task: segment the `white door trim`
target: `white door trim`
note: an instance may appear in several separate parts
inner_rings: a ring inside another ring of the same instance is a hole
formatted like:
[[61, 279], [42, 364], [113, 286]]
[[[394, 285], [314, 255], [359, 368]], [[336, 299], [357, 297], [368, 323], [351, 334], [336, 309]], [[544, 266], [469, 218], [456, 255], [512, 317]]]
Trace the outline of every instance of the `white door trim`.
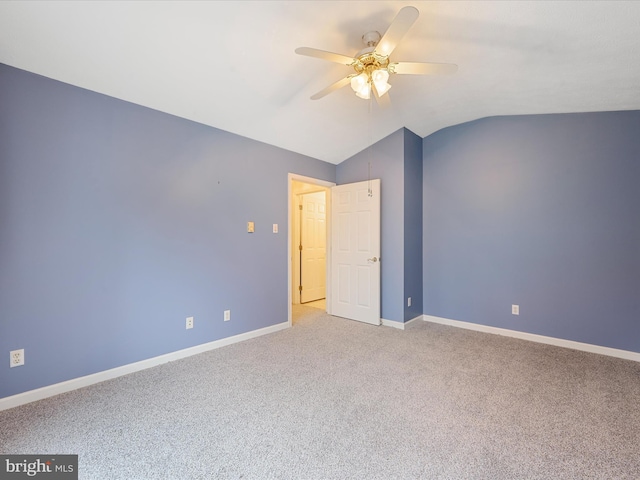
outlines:
[[[288, 325], [292, 327], [292, 243], [293, 229], [294, 227], [292, 207], [292, 181], [296, 181], [330, 188], [336, 185], [336, 183], [292, 173], [288, 173], [287, 209], [288, 213], [287, 221], [288, 225], [287, 231], [288, 265], [287, 269], [288, 273]], [[326, 194], [327, 214], [327, 239], [326, 248], [327, 258], [326, 281], [326, 300], [327, 312], [331, 313], [330, 283], [331, 275], [331, 223], [330, 219], [331, 211], [331, 194], [329, 189]]]

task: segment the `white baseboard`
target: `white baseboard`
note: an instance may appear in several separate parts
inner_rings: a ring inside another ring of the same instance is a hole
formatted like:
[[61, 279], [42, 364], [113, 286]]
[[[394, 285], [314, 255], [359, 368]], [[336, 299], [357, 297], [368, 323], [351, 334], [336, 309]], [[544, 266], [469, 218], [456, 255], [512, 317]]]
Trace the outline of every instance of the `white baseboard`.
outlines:
[[402, 322], [384, 319], [382, 318], [380, 323], [384, 326], [395, 328], [399, 329], [404, 330], [408, 324], [417, 320], [422, 320], [424, 315], [420, 315], [406, 322]]
[[424, 321], [457, 327], [472, 330], [505, 336], [546, 344], [582, 351], [610, 356], [633, 361], [640, 362], [640, 353], [573, 341], [506, 329], [439, 317], [427, 315], [423, 315]]
[[0, 411], [15, 407], [91, 385], [170, 362], [188, 357], [264, 335], [276, 332], [290, 327], [288, 321], [275, 325], [233, 336], [173, 352], [119, 367], [40, 388], [0, 399]]
[[400, 322], [381, 318], [381, 325], [388, 327], [396, 328], [399, 329], [404, 330], [405, 326], [403, 322]]

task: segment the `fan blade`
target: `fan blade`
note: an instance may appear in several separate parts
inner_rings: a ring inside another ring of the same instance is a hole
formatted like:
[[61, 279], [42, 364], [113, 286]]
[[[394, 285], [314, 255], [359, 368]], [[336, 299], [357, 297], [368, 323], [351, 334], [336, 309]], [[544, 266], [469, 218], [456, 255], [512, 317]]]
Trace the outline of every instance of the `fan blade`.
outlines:
[[374, 52], [379, 55], [384, 56], [389, 56], [393, 51], [402, 38], [417, 19], [419, 15], [419, 11], [414, 7], [410, 6], [406, 6], [400, 10], [383, 36], [375, 48]]
[[310, 97], [313, 101], [321, 98], [336, 90], [337, 90], [351, 83], [351, 79], [356, 75], [352, 74], [336, 82]]
[[413, 74], [417, 75], [436, 74], [452, 74], [456, 72], [458, 68], [458, 66], [454, 64], [438, 63], [426, 63], [404, 62], [400, 62], [396, 63], [390, 63], [388, 67], [389, 73], [396, 74]]
[[355, 60], [354, 58], [343, 55], [325, 51], [320, 50], [308, 47], [299, 47], [294, 51], [298, 54], [318, 58], [345, 65], [350, 66], [354, 64]]

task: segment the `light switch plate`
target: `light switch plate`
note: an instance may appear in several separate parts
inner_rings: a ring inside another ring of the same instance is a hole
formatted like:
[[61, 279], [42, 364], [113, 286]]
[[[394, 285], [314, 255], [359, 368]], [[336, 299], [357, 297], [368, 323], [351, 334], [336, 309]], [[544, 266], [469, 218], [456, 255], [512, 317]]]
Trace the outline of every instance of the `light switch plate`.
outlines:
[[254, 222], [249, 221], [251, 222], [247, 222], [247, 232], [250, 233], [254, 233], [255, 229], [254, 224]]

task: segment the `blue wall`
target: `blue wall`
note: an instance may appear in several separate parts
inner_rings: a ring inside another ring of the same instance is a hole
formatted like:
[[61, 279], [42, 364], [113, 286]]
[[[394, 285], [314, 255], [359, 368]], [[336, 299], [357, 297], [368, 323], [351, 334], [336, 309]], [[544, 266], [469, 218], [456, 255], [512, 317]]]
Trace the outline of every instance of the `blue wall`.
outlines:
[[[424, 170], [424, 314], [638, 352], [640, 346], [640, 111], [488, 118], [442, 130], [423, 140]], [[520, 316], [511, 315], [511, 304], [520, 304]]]
[[404, 276], [403, 271], [404, 205], [404, 129], [400, 129], [361, 152], [337, 165], [336, 172], [336, 180], [338, 184], [344, 184], [368, 180], [368, 166], [371, 162], [371, 178], [381, 179], [381, 314], [383, 319], [404, 322], [404, 313], [402, 300]]
[[[287, 216], [287, 172], [342, 183], [366, 180], [370, 161], [373, 177], [382, 179], [382, 318], [404, 322], [420, 313], [640, 352], [640, 112], [628, 112], [489, 118], [449, 128], [422, 139], [403, 128], [337, 166], [42, 77], [0, 64], [0, 353], [24, 347], [26, 366], [11, 369], [0, 363], [0, 398], [287, 321]], [[195, 316], [195, 329], [186, 331], [183, 324], [187, 316]], [[256, 222], [256, 234], [246, 234], [246, 221]], [[521, 316], [510, 315], [510, 304], [520, 304]], [[221, 321], [224, 309], [232, 310], [232, 322]], [[281, 224], [280, 234], [271, 234], [271, 223]]]
[[[422, 180], [423, 176], [422, 139], [405, 128], [404, 151], [404, 258], [404, 322], [411, 320], [423, 314], [422, 292], [423, 288], [422, 255], [423, 242], [422, 229], [422, 218], [423, 214], [422, 203]], [[407, 306], [407, 300], [410, 296], [412, 300], [412, 306]]]
[[[0, 64], [0, 352], [6, 360], [9, 350], [25, 348], [26, 365], [10, 369], [5, 361], [0, 364], [0, 398], [222, 338], [287, 321], [287, 172], [334, 181], [336, 166], [215, 129], [5, 66]], [[185, 330], [185, 317], [195, 316], [195, 329]], [[246, 234], [246, 221], [255, 221], [256, 233]], [[223, 323], [223, 310], [231, 309], [232, 321]], [[273, 222], [281, 225], [279, 234], [270, 233]]]
[[[371, 177], [381, 179], [381, 315], [383, 319], [404, 322], [422, 314], [422, 139], [407, 129], [402, 128], [376, 143], [371, 147], [337, 165], [336, 178], [338, 184], [342, 184], [367, 180], [369, 163], [371, 163]], [[412, 296], [412, 307], [407, 306], [407, 296]]]

